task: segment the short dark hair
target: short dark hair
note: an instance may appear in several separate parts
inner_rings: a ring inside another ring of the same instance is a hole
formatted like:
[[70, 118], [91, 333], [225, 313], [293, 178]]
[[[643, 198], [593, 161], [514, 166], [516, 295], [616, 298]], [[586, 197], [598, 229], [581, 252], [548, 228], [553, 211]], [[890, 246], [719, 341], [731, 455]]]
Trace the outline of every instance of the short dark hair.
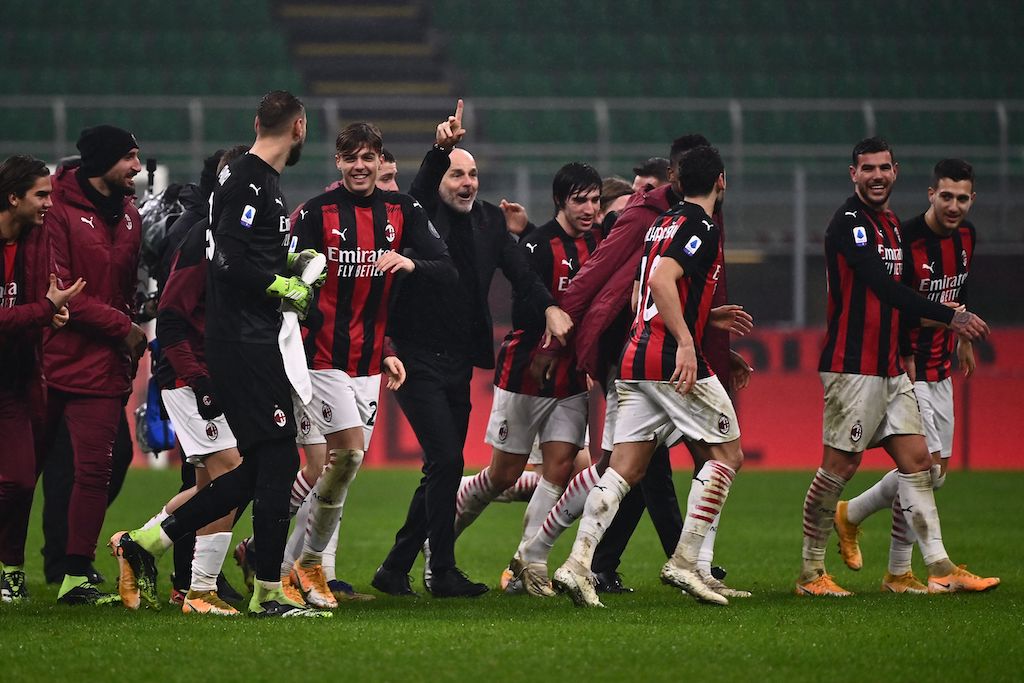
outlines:
[[889, 143], [878, 135], [860, 140], [854, 147], [852, 153], [852, 165], [856, 168], [859, 164], [859, 155], [883, 152], [888, 151], [895, 162], [895, 156]]
[[237, 158], [248, 152], [250, 145], [237, 145], [224, 151], [220, 158], [217, 168], [217, 174], [219, 175], [223, 168]]
[[669, 157], [672, 168], [678, 168], [679, 161], [684, 153], [699, 146], [711, 146], [710, 142], [704, 135], [697, 133], [689, 133], [675, 139], [672, 143]]
[[381, 153], [383, 149], [383, 142], [381, 132], [374, 124], [366, 122], [356, 122], [348, 125], [339, 133], [336, 139], [336, 151], [340, 154], [353, 152], [365, 145], [377, 153]]
[[593, 167], [588, 164], [580, 162], [571, 162], [561, 167], [555, 174], [552, 185], [552, 193], [556, 211], [563, 209], [569, 197], [579, 193], [594, 190], [600, 191], [602, 184], [601, 176]]
[[0, 164], [0, 211], [6, 211], [11, 207], [9, 200], [10, 194], [21, 199], [34, 186], [38, 178], [50, 176], [49, 170], [44, 162], [29, 155], [13, 155]]
[[724, 164], [719, 152], [715, 147], [708, 145], [701, 145], [684, 153], [680, 161], [677, 171], [677, 179], [683, 190], [685, 196], [699, 197], [708, 195], [713, 189], [718, 178], [724, 171]]
[[669, 160], [661, 157], [651, 157], [639, 165], [633, 168], [634, 175], [643, 176], [649, 176], [657, 178], [662, 183], [668, 183], [668, 178]]
[[396, 157], [387, 149], [382, 147], [380, 151], [381, 162], [392, 163], [396, 163]]
[[295, 119], [303, 113], [304, 107], [302, 101], [288, 91], [276, 90], [268, 93], [261, 98], [257, 111], [257, 118], [261, 129], [271, 134], [282, 133], [289, 127]]
[[617, 199], [623, 196], [628, 196], [633, 194], [632, 185], [624, 179], [612, 176], [602, 180], [600, 206], [602, 211], [605, 211], [609, 205]]
[[949, 158], [938, 161], [933, 170], [932, 185], [933, 188], [937, 187], [940, 179], [947, 178], [954, 181], [961, 181], [966, 180], [970, 181], [973, 189], [975, 180], [973, 166], [969, 163], [962, 159], [956, 158]]

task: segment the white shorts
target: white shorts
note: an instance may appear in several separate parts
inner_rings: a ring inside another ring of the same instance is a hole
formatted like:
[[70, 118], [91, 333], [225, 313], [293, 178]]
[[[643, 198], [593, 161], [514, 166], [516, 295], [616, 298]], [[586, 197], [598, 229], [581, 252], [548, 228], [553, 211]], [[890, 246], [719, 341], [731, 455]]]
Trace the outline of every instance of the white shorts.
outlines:
[[895, 377], [885, 377], [846, 373], [819, 372], [824, 389], [823, 444], [839, 450], [856, 453], [879, 445], [882, 440], [892, 435], [924, 434], [920, 412], [911, 382], [905, 373]]
[[204, 419], [199, 415], [194, 392], [190, 387], [161, 390], [161, 397], [181, 448], [187, 462], [198, 467], [204, 467], [202, 461], [206, 456], [224, 450], [237, 447], [237, 441], [223, 414], [211, 420]]
[[586, 442], [588, 409], [587, 392], [561, 399], [532, 396], [514, 393], [495, 386], [492, 407], [486, 432], [485, 442], [505, 452], [524, 455], [530, 455], [535, 437], [541, 444], [553, 441], [570, 443], [582, 448]]
[[326, 436], [346, 429], [362, 426], [364, 434], [364, 449], [369, 447], [378, 409], [381, 375], [351, 377], [341, 369], [309, 370], [314, 395], [310, 403], [303, 406], [296, 401], [297, 444], [303, 445], [326, 444]]
[[954, 411], [952, 379], [948, 377], [942, 381], [934, 382], [918, 381], [913, 384], [923, 424], [925, 436], [929, 453], [939, 453], [942, 458], [949, 458], [952, 454], [954, 427]]
[[618, 397], [618, 413], [615, 423], [614, 444], [653, 441], [670, 446], [682, 439], [716, 444], [730, 442], [740, 438], [738, 422], [732, 402], [716, 375], [698, 381], [686, 395], [677, 392], [673, 383], [666, 381], [615, 381]]

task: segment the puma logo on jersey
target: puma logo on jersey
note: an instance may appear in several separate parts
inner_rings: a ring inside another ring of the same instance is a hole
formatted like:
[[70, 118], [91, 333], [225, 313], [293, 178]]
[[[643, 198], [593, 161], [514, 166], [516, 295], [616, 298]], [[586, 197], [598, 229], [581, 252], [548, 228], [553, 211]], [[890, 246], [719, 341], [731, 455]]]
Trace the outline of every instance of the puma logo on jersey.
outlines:
[[304, 209], [300, 210], [300, 220], [303, 220], [308, 213], [308, 210]]
[[91, 228], [95, 229], [94, 222], [94, 217], [85, 217], [83, 216], [79, 219], [84, 223], [85, 223], [89, 224]]
[[531, 254], [535, 252], [537, 245], [532, 243], [526, 243], [526, 247], [531, 251]]
[[249, 186], [254, 192], [258, 198], [260, 192], [262, 188], [257, 186], [254, 184], [250, 183]]
[[283, 200], [280, 198], [275, 198], [275, 203], [284, 208]]
[[843, 213], [845, 216], [856, 217], [857, 214], [856, 211], [847, 211]]
[[934, 262], [928, 262], [930, 263], [926, 263], [922, 264], [922, 270], [926, 270], [930, 273], [934, 274]]
[[337, 235], [339, 237], [339, 241], [345, 241], [346, 239], [347, 228], [340, 231], [336, 229], [332, 229], [331, 232], [333, 235]]
[[562, 259], [560, 264], [564, 265], [571, 270], [572, 268], [573, 270], [573, 262], [572, 264], [573, 259], [569, 258], [570, 259]]
[[702, 219], [702, 222], [706, 227], [708, 231], [712, 230], [715, 226], [714, 223], [705, 219]]

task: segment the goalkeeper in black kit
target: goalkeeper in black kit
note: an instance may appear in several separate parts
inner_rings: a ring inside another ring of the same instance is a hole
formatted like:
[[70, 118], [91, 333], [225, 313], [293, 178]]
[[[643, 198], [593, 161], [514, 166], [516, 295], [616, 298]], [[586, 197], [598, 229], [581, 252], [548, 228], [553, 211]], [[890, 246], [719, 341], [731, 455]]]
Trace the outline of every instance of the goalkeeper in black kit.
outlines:
[[311, 610], [286, 598], [281, 589], [280, 570], [288, 530], [290, 488], [299, 465], [291, 387], [279, 341], [282, 323], [281, 300], [303, 316], [313, 295], [310, 286], [289, 271], [289, 267], [300, 270], [309, 254], [296, 254], [297, 263], [289, 263], [288, 246], [290, 235], [287, 207], [279, 186], [280, 172], [297, 162], [306, 136], [306, 117], [302, 102], [286, 91], [273, 91], [261, 99], [255, 122], [257, 137], [252, 148], [221, 171], [211, 206], [211, 233], [207, 243], [209, 266], [207, 285], [206, 354], [213, 391], [236, 438], [242, 457], [241, 464], [197, 493], [159, 525], [122, 534], [117, 551], [129, 565], [143, 602], [156, 607], [156, 561], [177, 538], [192, 532], [252, 498], [254, 534], [261, 544], [256, 570], [256, 580], [249, 610], [255, 616], [331, 616], [330, 612]]

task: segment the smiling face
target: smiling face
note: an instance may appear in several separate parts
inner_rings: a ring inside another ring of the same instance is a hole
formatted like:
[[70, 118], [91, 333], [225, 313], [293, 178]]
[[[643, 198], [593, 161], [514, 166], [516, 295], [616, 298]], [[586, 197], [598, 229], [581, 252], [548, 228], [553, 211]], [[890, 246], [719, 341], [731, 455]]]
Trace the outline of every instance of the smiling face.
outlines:
[[342, 182], [345, 188], [354, 194], [360, 196], [367, 196], [373, 192], [375, 185], [380, 164], [378, 153], [367, 145], [362, 145], [355, 150], [343, 152], [336, 154], [336, 165], [342, 176]]
[[42, 226], [47, 211], [53, 206], [51, 197], [52, 187], [49, 176], [37, 177], [35, 182], [21, 198], [13, 194], [7, 198], [14, 219], [13, 223], [19, 229]]
[[567, 198], [564, 205], [557, 213], [556, 219], [568, 235], [574, 238], [589, 231], [593, 228], [596, 218], [600, 210], [600, 188], [591, 188], [571, 195]]
[[127, 195], [135, 193], [134, 177], [143, 170], [139, 159], [138, 148], [131, 150], [100, 177], [100, 181], [109, 190], [115, 190]]
[[860, 154], [857, 159], [857, 166], [850, 166], [850, 175], [857, 194], [865, 203], [879, 210], [886, 209], [897, 174], [898, 166], [893, 160], [889, 151]]
[[962, 180], [956, 181], [949, 178], [940, 178], [935, 188], [929, 188], [928, 194], [931, 207], [929, 211], [935, 221], [929, 222], [933, 226], [938, 227], [940, 235], [947, 236], [956, 231], [966, 217], [976, 196], [973, 190], [973, 182], [969, 180]]
[[453, 149], [449, 157], [451, 164], [444, 176], [439, 186], [439, 193], [443, 202], [453, 210], [460, 213], [469, 213], [476, 198], [479, 188], [478, 173], [474, 158], [465, 150]]

